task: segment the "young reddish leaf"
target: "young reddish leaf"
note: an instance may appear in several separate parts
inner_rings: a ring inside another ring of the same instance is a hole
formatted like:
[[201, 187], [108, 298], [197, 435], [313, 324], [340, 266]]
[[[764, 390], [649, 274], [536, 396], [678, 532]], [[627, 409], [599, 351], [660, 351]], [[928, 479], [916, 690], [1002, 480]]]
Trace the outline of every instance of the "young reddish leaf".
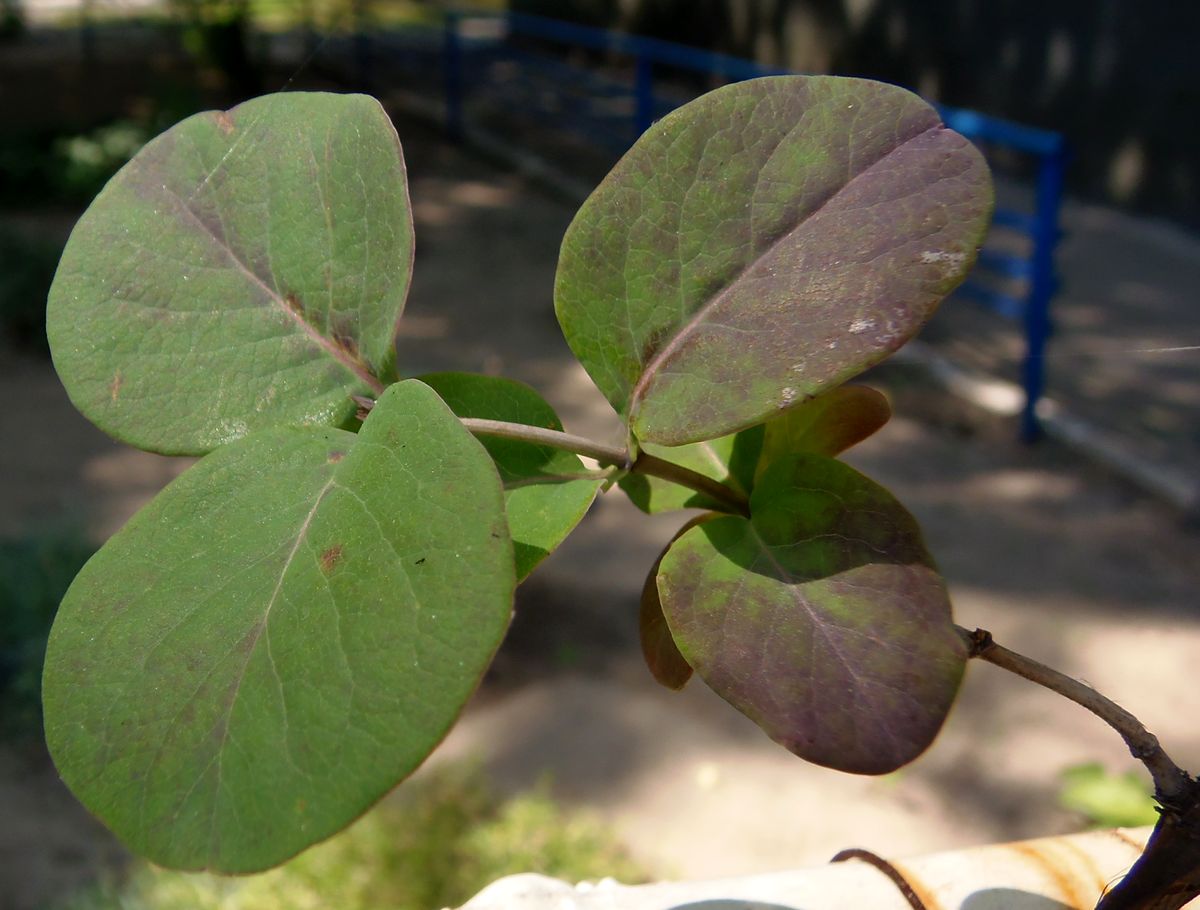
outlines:
[[693, 675], [693, 669], [683, 657], [673, 639], [663, 613], [662, 606], [657, 587], [657, 571], [662, 558], [661, 554], [645, 580], [640, 600], [639, 619], [640, 644], [645, 662], [653, 678], [661, 685], [673, 691], [681, 690]]
[[658, 588], [671, 633], [684, 658], [710, 687], [761, 726], [774, 739], [808, 761], [845, 771], [872, 774], [887, 773], [916, 758], [933, 740], [956, 695], [967, 653], [956, 631], [944, 585], [923, 544], [916, 521], [887, 491], [842, 463], [816, 455], [783, 457], [764, 474], [751, 498], [752, 519], [723, 515], [690, 530], [671, 546], [660, 567]]
[[[763, 443], [763, 427], [757, 426], [728, 436], [679, 447], [669, 447], [645, 444], [640, 447], [649, 454], [670, 461], [721, 482], [748, 496], [750, 492]], [[639, 509], [650, 514], [689, 508], [726, 510], [704, 494], [654, 476], [638, 473], [630, 473], [621, 478], [619, 485]]]
[[[575, 454], [513, 439], [483, 436], [479, 439], [495, 462], [505, 489], [506, 511], [513, 541], [518, 583], [523, 580], [548, 555], [555, 550], [588, 511], [602, 480], [581, 476], [586, 468]], [[449, 372], [421, 376], [421, 380], [433, 388], [457, 416], [493, 419], [558, 430], [563, 427], [551, 406], [533, 389], [521, 383], [499, 377]]]
[[57, 615], [47, 650], [44, 689], [46, 736], [63, 781], [130, 847], [162, 866], [243, 873], [268, 868], [343, 828], [416, 768], [445, 735], [490, 662], [509, 623], [515, 575], [499, 480], [490, 457], [428, 387], [410, 380], [385, 391], [358, 435], [336, 430], [271, 429], [223, 447], [174, 481], [102, 548], [74, 581]]
[[157, 452], [199, 454], [258, 429], [281, 425], [340, 425], [355, 413], [350, 395], [374, 389], [394, 371], [394, 333], [408, 290], [413, 252], [412, 224], [403, 158], [395, 131], [377, 101], [364, 96], [289, 92], [251, 100], [227, 112], [197, 113], [152, 141], [109, 182], [77, 224], [64, 252], [48, 301], [47, 330], [56, 368], [75, 406], [100, 428], [125, 442]]
[[891, 407], [886, 397], [876, 390], [865, 386], [842, 386], [804, 402], [766, 424], [762, 452], [756, 471], [756, 478], [761, 476], [773, 461], [790, 454], [815, 454], [833, 457], [872, 435], [886, 424], [891, 416]]
[[675, 446], [721, 436], [757, 423], [850, 378], [893, 352], [916, 333], [942, 299], [959, 284], [973, 263], [992, 209], [991, 183], [983, 157], [969, 142], [943, 126], [933, 108], [903, 89], [866, 80], [783, 75], [720, 88], [677, 110], [649, 129], [582, 206], [563, 240], [556, 286], [556, 310], [567, 341], [594, 380], [641, 441]]
[[683, 657], [673, 639], [664, 615], [657, 584], [657, 576], [663, 560], [672, 544], [692, 528], [715, 517], [711, 512], [694, 518], [685, 524], [674, 536], [652, 566], [644, 583], [640, 599], [639, 622], [640, 642], [644, 659], [654, 679], [666, 688], [677, 691], [683, 688], [693, 675], [693, 670]]

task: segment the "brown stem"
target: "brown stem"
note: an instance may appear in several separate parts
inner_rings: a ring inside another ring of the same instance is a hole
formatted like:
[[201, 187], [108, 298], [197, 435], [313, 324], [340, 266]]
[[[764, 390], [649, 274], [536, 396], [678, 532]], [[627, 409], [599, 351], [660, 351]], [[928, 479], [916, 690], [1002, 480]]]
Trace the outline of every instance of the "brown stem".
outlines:
[[736, 514], [749, 517], [749, 502], [745, 495], [714, 479], [682, 466], [651, 455], [643, 451], [638, 456], [631, 467], [631, 471], [659, 477], [679, 484], [702, 493], [723, 505]]
[[659, 477], [705, 494], [734, 513], [749, 516], [749, 504], [745, 496], [716, 480], [693, 470], [642, 452], [631, 462], [627, 449], [605, 445], [586, 438], [554, 430], [501, 421], [473, 418], [461, 418], [463, 425], [474, 434], [496, 436], [520, 440], [562, 449], [593, 458], [602, 464], [612, 465], [631, 472]]
[[[712, 478], [688, 468], [642, 452], [632, 462], [627, 449], [604, 444], [579, 436], [552, 429], [510, 422], [479, 418], [459, 418], [465, 428], [476, 435], [502, 437], [560, 449], [593, 458], [601, 464], [614, 466], [622, 470], [659, 477], [705, 494], [734, 514], [749, 516], [749, 502], [745, 495]], [[374, 401], [364, 396], [352, 396], [358, 407], [358, 419], [365, 419], [374, 406]]]
[[716, 480], [691, 469], [642, 452], [631, 462], [627, 449], [602, 444], [586, 438], [551, 429], [480, 418], [461, 418], [463, 425], [474, 434], [515, 439], [565, 450], [593, 458], [602, 464], [615, 466], [623, 470], [659, 477], [705, 494], [733, 513], [748, 516], [749, 504], [745, 496]]
[[1121, 735], [1133, 756], [1145, 765], [1153, 780], [1158, 800], [1166, 806], [1184, 796], [1192, 787], [1191, 778], [1169, 758], [1156, 737], [1148, 731], [1136, 717], [1091, 687], [1043, 664], [995, 643], [989, 631], [978, 629], [972, 632], [958, 628], [967, 645], [970, 657], [981, 659], [1062, 695], [1090, 711]]

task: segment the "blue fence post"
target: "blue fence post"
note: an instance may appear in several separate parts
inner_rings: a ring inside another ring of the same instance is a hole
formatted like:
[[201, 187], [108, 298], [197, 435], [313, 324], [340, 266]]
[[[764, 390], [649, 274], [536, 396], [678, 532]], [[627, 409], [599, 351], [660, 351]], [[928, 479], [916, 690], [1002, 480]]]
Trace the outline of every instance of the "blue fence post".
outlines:
[[1027, 353], [1021, 370], [1026, 394], [1025, 404], [1020, 419], [1020, 433], [1022, 441], [1033, 442], [1040, 436], [1041, 430], [1036, 413], [1036, 407], [1045, 387], [1045, 349], [1051, 328], [1049, 305], [1056, 288], [1053, 253], [1059, 237], [1058, 215], [1062, 197], [1066, 162], [1065, 150], [1061, 146], [1046, 155], [1039, 164], [1033, 231], [1034, 245], [1031, 266], [1030, 287], [1025, 314], [1025, 325], [1027, 337]]
[[443, 46], [445, 109], [445, 128], [449, 137], [457, 141], [462, 139], [464, 130], [462, 54], [460, 31], [460, 14], [450, 11], [445, 14]]
[[634, 94], [635, 98], [634, 125], [635, 132], [634, 139], [639, 137], [653, 124], [656, 106], [655, 101], [653, 78], [653, 61], [644, 54], [638, 54], [636, 58], [635, 83]]

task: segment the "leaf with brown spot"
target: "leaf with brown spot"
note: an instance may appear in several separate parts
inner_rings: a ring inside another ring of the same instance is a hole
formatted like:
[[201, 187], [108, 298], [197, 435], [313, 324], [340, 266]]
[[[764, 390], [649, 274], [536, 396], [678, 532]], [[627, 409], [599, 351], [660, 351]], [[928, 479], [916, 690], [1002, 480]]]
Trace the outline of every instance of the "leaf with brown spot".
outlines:
[[346, 826], [418, 766], [447, 732], [486, 669], [509, 623], [515, 578], [500, 481], [489, 456], [429, 387], [410, 380], [387, 388], [357, 436], [339, 430], [272, 429], [221, 448], [176, 479], [102, 548], [74, 581], [58, 613], [47, 650], [44, 689], [46, 737], [56, 767], [74, 794], [133, 850], [172, 868], [249, 872], [272, 866]]
[[[58, 268], [47, 307], [47, 332], [56, 368], [75, 406], [99, 427], [125, 443], [168, 454], [200, 454], [266, 426], [340, 426], [355, 413], [349, 396], [378, 390], [395, 375], [394, 335], [411, 279], [413, 235], [404, 161], [395, 131], [377, 102], [364, 96], [289, 92], [248, 101], [230, 111], [196, 114], [149, 142], [105, 187], [76, 225]], [[108, 381], [118, 370], [122, 380], [117, 396]]]
[[343, 546], [340, 544], [336, 544], [327, 548], [321, 553], [320, 562], [322, 572], [327, 575], [330, 574], [342, 559], [343, 553]]

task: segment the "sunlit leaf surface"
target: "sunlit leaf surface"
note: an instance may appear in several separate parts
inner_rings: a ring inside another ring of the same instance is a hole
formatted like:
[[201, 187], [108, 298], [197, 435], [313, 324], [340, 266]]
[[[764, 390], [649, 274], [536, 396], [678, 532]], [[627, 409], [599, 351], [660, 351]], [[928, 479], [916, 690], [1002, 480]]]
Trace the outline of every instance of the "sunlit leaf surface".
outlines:
[[954, 626], [945, 587], [924, 546], [915, 520], [887, 491], [840, 462], [815, 455], [783, 457], [764, 474], [751, 497], [752, 519], [724, 515], [691, 529], [670, 547], [660, 566], [658, 585], [665, 617], [683, 658], [711, 688], [756, 722], [775, 740], [809, 761], [846, 771], [873, 774], [890, 772], [917, 757], [935, 737], [956, 694], [967, 654]]
[[844, 381], [892, 353], [913, 335], [972, 266], [991, 211], [992, 189], [983, 156], [965, 139], [944, 127], [934, 109], [904, 89], [871, 81], [830, 77], [782, 76], [749, 81], [717, 89], [663, 118], [643, 135], [581, 208], [563, 240], [556, 286], [556, 310], [566, 339], [593, 379], [641, 441], [675, 446], [720, 436], [748, 427]]
[[114, 177], [79, 221], [66, 248], [50, 294], [46, 325], [56, 368], [75, 405], [98, 426], [123, 441], [159, 452], [199, 454], [260, 428], [281, 425], [339, 425], [354, 414], [349, 395], [366, 392], [393, 373], [395, 327], [404, 305], [411, 273], [413, 238], [404, 164], [395, 130], [377, 102], [364, 96], [293, 92], [257, 98], [228, 111], [195, 114], [152, 141]]
[[46, 659], [44, 698], [47, 740], [56, 765], [72, 791], [132, 849], [167, 867], [239, 872], [268, 868], [344, 827], [418, 766], [449, 729], [492, 658], [510, 620], [514, 573], [500, 485], [491, 459], [429, 388], [412, 380], [388, 388], [357, 436], [337, 430], [271, 429], [219, 449], [172, 483], [89, 561], [66, 595], [53, 629]]

